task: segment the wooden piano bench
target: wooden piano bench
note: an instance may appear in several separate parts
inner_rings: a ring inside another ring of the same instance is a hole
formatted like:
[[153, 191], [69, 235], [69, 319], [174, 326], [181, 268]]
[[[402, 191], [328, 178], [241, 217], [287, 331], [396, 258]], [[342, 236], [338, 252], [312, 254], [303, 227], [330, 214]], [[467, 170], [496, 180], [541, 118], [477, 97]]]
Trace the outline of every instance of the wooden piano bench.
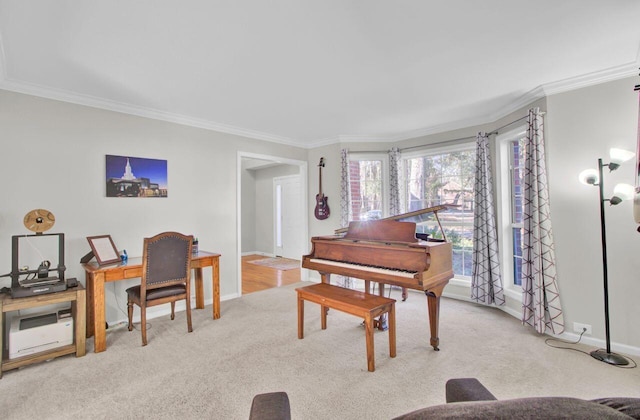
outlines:
[[304, 335], [304, 304], [305, 300], [321, 305], [321, 329], [326, 329], [327, 308], [331, 308], [363, 318], [365, 322], [367, 361], [368, 371], [375, 372], [373, 327], [374, 319], [383, 314], [388, 313], [388, 324], [390, 355], [391, 359], [396, 357], [395, 300], [359, 291], [323, 283], [296, 288], [298, 299], [298, 338], [302, 339]]

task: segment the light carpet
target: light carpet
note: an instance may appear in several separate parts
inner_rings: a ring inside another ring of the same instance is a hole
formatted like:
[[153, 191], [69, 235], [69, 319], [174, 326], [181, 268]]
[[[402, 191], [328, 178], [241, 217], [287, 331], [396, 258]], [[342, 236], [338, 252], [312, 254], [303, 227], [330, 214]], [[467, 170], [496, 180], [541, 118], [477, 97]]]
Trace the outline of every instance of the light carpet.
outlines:
[[[3, 419], [111, 419], [115, 418], [192, 419], [247, 419], [253, 395], [264, 392], [285, 391], [289, 394], [293, 419], [387, 419], [422, 407], [445, 403], [445, 381], [457, 377], [476, 377], [500, 399], [550, 395], [589, 398], [612, 396], [640, 397], [640, 369], [621, 369], [596, 361], [589, 356], [573, 351], [555, 349], [545, 345], [544, 339], [512, 317], [496, 309], [449, 299], [442, 299], [440, 326], [440, 351], [436, 352], [429, 345], [426, 297], [420, 293], [410, 293], [408, 301], [397, 303], [397, 358], [388, 358], [388, 332], [375, 332], [375, 373], [367, 372], [364, 332], [359, 319], [334, 310], [330, 311], [327, 330], [320, 330], [320, 306], [306, 303], [305, 339], [297, 339], [296, 287], [309, 283], [299, 283], [222, 302], [220, 320], [211, 320], [211, 307], [193, 312], [193, 333], [186, 333], [185, 312], [178, 313], [172, 322], [168, 316], [150, 320], [149, 344], [142, 348], [140, 332], [123, 327], [107, 330], [107, 352], [93, 354], [93, 340], [89, 339], [86, 357], [67, 356], [5, 373], [0, 382], [0, 410]], [[399, 291], [394, 290], [392, 297], [400, 300]]]

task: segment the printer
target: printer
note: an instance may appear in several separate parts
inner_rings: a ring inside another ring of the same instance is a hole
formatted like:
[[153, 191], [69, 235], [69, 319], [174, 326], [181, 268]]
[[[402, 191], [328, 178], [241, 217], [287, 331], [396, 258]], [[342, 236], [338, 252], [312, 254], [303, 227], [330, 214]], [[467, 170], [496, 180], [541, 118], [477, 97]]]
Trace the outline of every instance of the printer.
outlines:
[[74, 321], [70, 309], [53, 312], [38, 314], [32, 314], [24, 316], [14, 316], [11, 322], [9, 337], [9, 359], [12, 359], [72, 344], [74, 336]]

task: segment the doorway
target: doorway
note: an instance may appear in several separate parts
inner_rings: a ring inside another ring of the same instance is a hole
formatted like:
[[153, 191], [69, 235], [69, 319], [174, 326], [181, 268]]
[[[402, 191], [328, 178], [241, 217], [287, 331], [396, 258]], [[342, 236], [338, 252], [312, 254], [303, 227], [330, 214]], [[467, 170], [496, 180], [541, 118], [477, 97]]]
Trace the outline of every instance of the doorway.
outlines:
[[[237, 274], [237, 296], [243, 295], [243, 265], [243, 259], [249, 255], [259, 255], [265, 258], [279, 255], [300, 260], [305, 249], [308, 238], [307, 199], [307, 162], [274, 156], [242, 152], [238, 152], [237, 167]], [[280, 213], [278, 218], [275, 217], [278, 210]], [[275, 195], [278, 188], [280, 196]], [[280, 201], [279, 209], [275, 204]], [[276, 228], [276, 220], [280, 224]], [[275, 238], [280, 233], [280, 239]], [[306, 277], [306, 272], [301, 275]]]

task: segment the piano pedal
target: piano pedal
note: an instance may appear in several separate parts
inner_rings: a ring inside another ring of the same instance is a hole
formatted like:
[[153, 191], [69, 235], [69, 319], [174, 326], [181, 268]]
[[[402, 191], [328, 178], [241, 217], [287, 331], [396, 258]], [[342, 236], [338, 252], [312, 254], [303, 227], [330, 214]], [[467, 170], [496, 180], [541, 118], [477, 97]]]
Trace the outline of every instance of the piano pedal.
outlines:
[[376, 328], [381, 331], [385, 331], [388, 330], [388, 322], [386, 316], [383, 315], [377, 319], [374, 320], [374, 328]]

